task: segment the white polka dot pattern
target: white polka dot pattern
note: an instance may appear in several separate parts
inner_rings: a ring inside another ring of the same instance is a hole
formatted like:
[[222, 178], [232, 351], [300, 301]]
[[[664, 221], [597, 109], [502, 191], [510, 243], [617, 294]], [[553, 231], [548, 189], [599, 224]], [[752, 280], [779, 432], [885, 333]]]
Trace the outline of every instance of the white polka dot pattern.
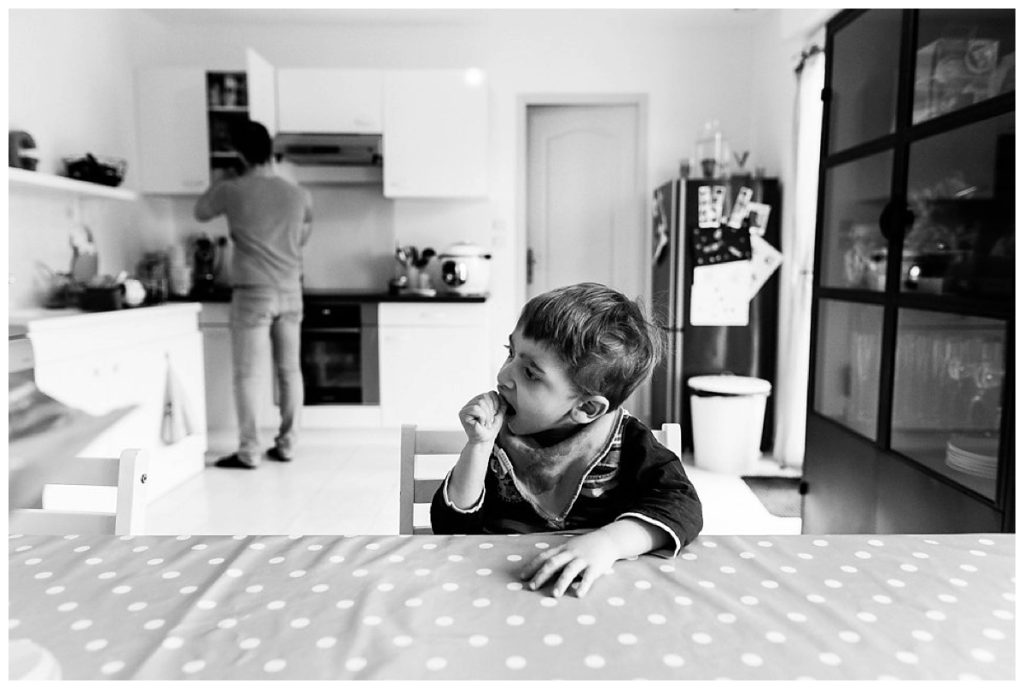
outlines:
[[1014, 675], [1015, 607], [1012, 535], [719, 537], [698, 539], [673, 560], [648, 555], [617, 562], [585, 598], [525, 589], [518, 573], [536, 554], [564, 543], [565, 534], [515, 536], [333, 537], [329, 536], [33, 537], [9, 537], [10, 636], [37, 640], [58, 659], [64, 679], [217, 680], [345, 679], [528, 680], [590, 679], [645, 680], [717, 679], [746, 680], [1009, 679]]

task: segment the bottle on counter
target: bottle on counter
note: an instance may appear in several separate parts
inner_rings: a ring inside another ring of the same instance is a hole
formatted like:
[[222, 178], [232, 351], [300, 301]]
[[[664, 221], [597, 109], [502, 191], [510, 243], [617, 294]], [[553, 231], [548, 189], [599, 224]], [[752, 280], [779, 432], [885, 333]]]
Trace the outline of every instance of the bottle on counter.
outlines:
[[170, 246], [168, 250], [169, 270], [169, 284], [171, 297], [187, 298], [192, 288], [192, 268], [186, 260], [185, 249], [180, 245], [175, 244]]

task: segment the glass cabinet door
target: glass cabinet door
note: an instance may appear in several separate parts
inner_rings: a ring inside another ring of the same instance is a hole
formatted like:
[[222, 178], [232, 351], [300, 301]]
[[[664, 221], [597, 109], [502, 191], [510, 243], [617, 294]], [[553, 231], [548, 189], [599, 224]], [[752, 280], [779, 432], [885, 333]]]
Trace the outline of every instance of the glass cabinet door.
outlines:
[[883, 311], [881, 306], [823, 299], [819, 303], [819, 313], [816, 352], [814, 410], [871, 439], [876, 439], [882, 338]]
[[913, 123], [918, 123], [1015, 90], [1014, 81], [1015, 43], [1014, 10], [948, 9], [922, 9], [919, 16], [914, 86]]
[[828, 169], [825, 174], [825, 203], [822, 238], [821, 286], [885, 291], [887, 241], [880, 232], [879, 217], [891, 195], [892, 151], [882, 153], [859, 159]]
[[892, 411], [891, 448], [973, 489], [991, 499], [995, 499], [995, 491], [1006, 360], [1005, 324], [999, 320], [901, 308], [898, 322]]
[[874, 9], [867, 12], [837, 32], [834, 37], [832, 61], [834, 66], [831, 83], [829, 151], [834, 152], [892, 133], [895, 127], [897, 84], [902, 14], [901, 10]]
[[915, 142], [910, 148], [907, 196], [914, 221], [904, 240], [900, 288], [904, 291], [1008, 299], [1013, 292], [1014, 214], [1014, 117], [1012, 113], [984, 120]]

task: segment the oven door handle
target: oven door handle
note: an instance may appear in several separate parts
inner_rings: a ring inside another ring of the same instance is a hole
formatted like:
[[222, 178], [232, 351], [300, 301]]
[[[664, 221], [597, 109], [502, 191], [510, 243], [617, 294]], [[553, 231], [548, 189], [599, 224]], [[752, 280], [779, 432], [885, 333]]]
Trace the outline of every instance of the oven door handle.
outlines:
[[361, 334], [361, 328], [357, 327], [315, 327], [303, 327], [302, 332], [311, 334], [322, 333], [351, 334]]

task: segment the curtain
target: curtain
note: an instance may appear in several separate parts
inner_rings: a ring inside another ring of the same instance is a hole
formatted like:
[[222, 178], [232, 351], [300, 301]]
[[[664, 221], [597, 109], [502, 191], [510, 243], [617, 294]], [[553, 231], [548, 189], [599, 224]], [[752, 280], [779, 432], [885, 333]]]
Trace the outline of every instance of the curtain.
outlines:
[[802, 469], [805, 447], [806, 417], [808, 397], [808, 374], [810, 363], [810, 330], [812, 279], [822, 120], [821, 91], [824, 85], [824, 55], [815, 43], [802, 53], [796, 71], [797, 86], [795, 103], [793, 221], [782, 226], [782, 243], [786, 257], [780, 268], [779, 344], [778, 377], [775, 394], [775, 440], [773, 454], [781, 467]]

